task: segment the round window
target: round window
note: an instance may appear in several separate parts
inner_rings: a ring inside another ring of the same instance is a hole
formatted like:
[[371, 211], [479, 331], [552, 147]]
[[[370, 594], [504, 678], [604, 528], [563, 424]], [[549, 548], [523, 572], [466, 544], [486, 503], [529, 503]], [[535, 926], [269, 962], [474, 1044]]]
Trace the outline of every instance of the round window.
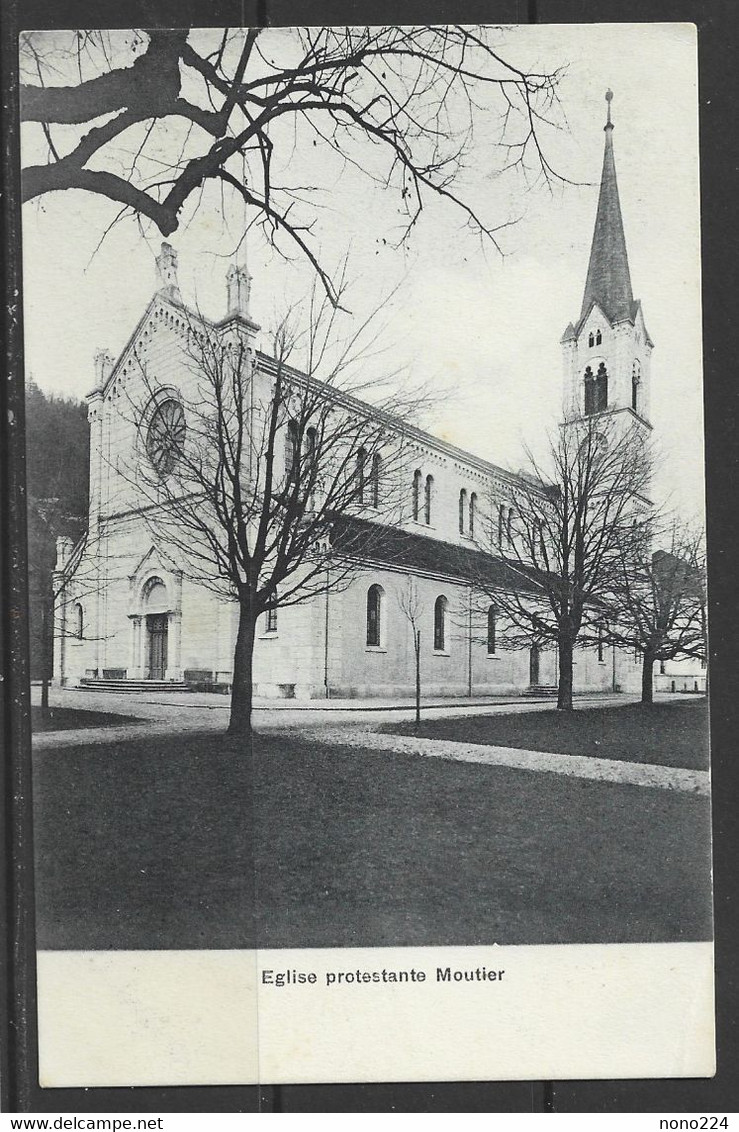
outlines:
[[173, 399], [168, 399], [157, 406], [152, 414], [147, 431], [146, 444], [147, 455], [158, 474], [164, 476], [171, 474], [183, 451], [186, 428], [184, 411], [181, 404]]

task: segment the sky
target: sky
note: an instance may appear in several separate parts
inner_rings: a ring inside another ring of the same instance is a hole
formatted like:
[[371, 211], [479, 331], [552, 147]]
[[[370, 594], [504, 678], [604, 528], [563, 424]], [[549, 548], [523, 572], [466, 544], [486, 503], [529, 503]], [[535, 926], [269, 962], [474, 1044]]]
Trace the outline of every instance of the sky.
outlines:
[[[559, 86], [562, 129], [546, 134], [548, 159], [569, 183], [533, 188], [494, 176], [494, 121], [476, 131], [474, 161], [464, 176], [470, 199], [496, 221], [517, 220], [501, 233], [502, 254], [465, 231], [459, 212], [439, 200], [425, 207], [406, 250], [382, 241], [397, 225], [397, 202], [348, 168], [326, 167], [333, 186], [317, 213], [322, 261], [333, 266], [349, 255], [348, 327], [382, 305], [383, 340], [394, 368], [441, 391], [430, 431], [514, 472], [525, 465], [525, 448], [540, 455], [559, 419], [562, 384], [560, 337], [568, 323], [579, 317], [594, 222], [604, 142], [605, 89], [612, 87], [615, 158], [634, 295], [642, 301], [646, 324], [655, 345], [652, 361], [652, 422], [659, 452], [655, 495], [692, 519], [704, 512], [696, 44], [692, 24], [595, 25], [520, 26], [500, 32], [503, 56], [528, 68], [565, 67]], [[163, 239], [154, 229], [143, 233], [133, 220], [117, 225], [98, 248], [115, 206], [82, 193], [62, 192], [23, 206], [24, 312], [27, 374], [48, 393], [83, 398], [93, 385], [93, 354], [103, 346], [117, 354], [124, 346], [155, 289], [154, 258]], [[225, 274], [244, 224], [243, 206], [234, 207], [225, 218], [212, 203], [201, 208], [189, 225], [169, 238], [179, 255], [179, 279], [183, 298], [215, 318], [225, 315]], [[299, 313], [313, 279], [305, 262], [281, 260], [255, 230], [245, 251], [252, 279], [252, 316], [264, 327], [263, 347], [269, 347], [268, 330], [291, 303]], [[324, 157], [298, 149], [292, 156], [302, 174]]]

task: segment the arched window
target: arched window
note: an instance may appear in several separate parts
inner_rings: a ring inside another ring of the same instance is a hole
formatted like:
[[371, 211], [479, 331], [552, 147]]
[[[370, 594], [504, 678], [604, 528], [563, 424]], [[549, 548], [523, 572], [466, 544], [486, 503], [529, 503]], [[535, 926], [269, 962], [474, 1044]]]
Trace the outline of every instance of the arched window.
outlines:
[[464, 535], [467, 504], [467, 492], [465, 488], [461, 488], [459, 496], [459, 533]]
[[418, 468], [414, 473], [413, 480], [412, 511], [414, 521], [419, 521], [420, 511], [420, 501], [422, 474]]
[[468, 532], [470, 537], [474, 539], [475, 529], [476, 508], [477, 498], [476, 493], [472, 492], [470, 496], [469, 509], [469, 515]]
[[592, 332], [589, 334], [588, 341], [588, 347], [591, 348], [594, 346], [595, 342], [595, 338], [593, 333]]
[[313, 470], [316, 458], [317, 442], [317, 433], [315, 427], [310, 426], [306, 431], [306, 446], [307, 464], [309, 469]]
[[370, 478], [370, 503], [372, 507], [379, 508], [380, 498], [381, 457], [379, 453], [374, 453], [372, 460]]
[[265, 614], [265, 629], [267, 633], [275, 633], [277, 630], [277, 606], [274, 594], [269, 599]]
[[546, 566], [547, 562], [547, 550], [545, 538], [544, 521], [540, 518], [535, 518], [533, 522], [533, 529], [532, 534], [535, 534], [535, 553], [539, 555], [541, 564]]
[[587, 365], [584, 375], [584, 411], [586, 415], [591, 415], [595, 410], [595, 379], [591, 367]]
[[632, 409], [635, 413], [639, 411], [639, 388], [641, 380], [641, 370], [639, 361], [635, 359], [632, 370]]
[[597, 627], [597, 640], [598, 662], [604, 662], [604, 642], [605, 632], [603, 623], [599, 623]]
[[365, 480], [366, 450], [362, 447], [357, 450], [356, 459], [355, 484], [356, 497], [359, 503], [365, 503]]
[[318, 472], [317, 465], [317, 433], [315, 427], [309, 427], [306, 432], [306, 466], [309, 478], [308, 507], [312, 510], [316, 510], [316, 492]]
[[498, 504], [498, 546], [502, 548], [503, 542], [503, 536], [505, 521], [505, 508], [503, 504]]
[[487, 617], [487, 649], [488, 655], [494, 655], [496, 652], [496, 618], [497, 616], [495, 607], [492, 603], [489, 607]]
[[425, 486], [424, 520], [427, 526], [431, 524], [432, 518], [433, 481], [433, 476], [429, 474], [426, 478]]
[[445, 651], [446, 629], [446, 616], [448, 603], [446, 597], [440, 595], [436, 600], [434, 608], [434, 647], [435, 651]]
[[84, 618], [82, 606], [80, 603], [76, 603], [74, 607], [73, 628], [74, 637], [78, 640], [82, 640], [84, 632]]
[[602, 342], [602, 336], [601, 331], [599, 328], [596, 333], [595, 342], [596, 345], [600, 345]]
[[606, 410], [608, 406], [608, 376], [605, 364], [601, 362], [598, 368], [598, 372], [596, 378], [596, 386], [595, 411], [600, 412]]
[[297, 478], [299, 469], [299, 435], [297, 422], [293, 420], [289, 420], [287, 426], [285, 444], [285, 473], [287, 478]]
[[162, 579], [157, 576], [152, 576], [147, 581], [143, 589], [143, 597], [147, 614], [152, 614], [168, 612], [170, 609], [169, 597], [167, 589]]
[[383, 590], [381, 586], [374, 584], [369, 587], [367, 594], [366, 639], [367, 647], [380, 647], [382, 643], [381, 638], [382, 606]]
[[514, 512], [513, 508], [509, 508], [507, 519], [507, 542], [508, 546], [512, 546], [513, 536], [513, 526]]

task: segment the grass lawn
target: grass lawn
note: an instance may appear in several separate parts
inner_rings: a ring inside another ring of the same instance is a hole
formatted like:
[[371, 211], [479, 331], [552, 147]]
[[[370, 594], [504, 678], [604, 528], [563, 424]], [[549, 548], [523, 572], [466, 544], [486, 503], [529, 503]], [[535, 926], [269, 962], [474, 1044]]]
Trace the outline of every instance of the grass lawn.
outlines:
[[709, 937], [709, 807], [703, 797], [425, 758], [336, 749], [274, 734], [258, 738], [253, 774], [235, 743], [212, 734], [167, 737], [35, 752], [36, 870], [39, 947], [50, 948], [187, 948], [302, 947], [678, 940]]
[[706, 702], [703, 698], [685, 703], [630, 704], [622, 706], [582, 709], [571, 712], [546, 711], [521, 714], [500, 714], [422, 721], [418, 729], [414, 723], [389, 724], [385, 729], [392, 732], [485, 745], [495, 745], [557, 753], [583, 755], [693, 769], [708, 769], [708, 715]]
[[130, 722], [136, 722], [136, 717], [126, 716], [117, 714], [66, 708], [53, 707], [49, 709], [48, 715], [44, 715], [40, 706], [31, 706], [31, 724], [33, 733], [63, 730], [95, 728], [121, 725]]

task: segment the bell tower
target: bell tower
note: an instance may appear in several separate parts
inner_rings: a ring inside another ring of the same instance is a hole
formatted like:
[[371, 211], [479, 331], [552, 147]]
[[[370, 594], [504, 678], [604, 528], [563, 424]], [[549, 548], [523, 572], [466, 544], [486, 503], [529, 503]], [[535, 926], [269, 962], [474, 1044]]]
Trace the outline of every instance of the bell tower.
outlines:
[[647, 331], [640, 301], [633, 296], [615, 167], [611, 113], [612, 91], [606, 91], [607, 113], [603, 167], [588, 270], [580, 313], [577, 322], [569, 324], [561, 340], [563, 355], [563, 423], [571, 423], [602, 414], [622, 417], [623, 427], [642, 427], [645, 433], [650, 432], [650, 362], [653, 343]]

